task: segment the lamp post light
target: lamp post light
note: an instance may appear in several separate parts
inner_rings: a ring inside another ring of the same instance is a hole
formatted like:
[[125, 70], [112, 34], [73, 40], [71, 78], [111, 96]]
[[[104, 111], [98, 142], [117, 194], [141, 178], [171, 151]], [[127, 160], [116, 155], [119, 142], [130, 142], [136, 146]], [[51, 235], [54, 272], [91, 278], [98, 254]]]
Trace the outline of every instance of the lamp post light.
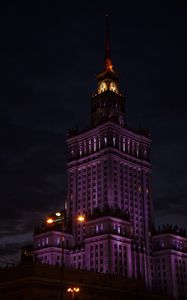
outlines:
[[50, 224], [54, 223], [54, 220], [52, 218], [48, 218], [46, 222], [48, 223], [46, 224]]
[[72, 297], [73, 300], [75, 299], [75, 294], [79, 292], [80, 290], [80, 288], [76, 287], [72, 287], [74, 288], [68, 288], [67, 291], [69, 293], [71, 293]]
[[77, 221], [82, 222], [86, 221], [85, 220], [85, 217], [83, 215], [79, 215], [78, 217], [77, 215]]
[[65, 211], [61, 212], [57, 212], [49, 217], [47, 218], [46, 223], [49, 225], [61, 224], [61, 229], [62, 233], [61, 238], [61, 271], [61, 277], [60, 279], [61, 283], [60, 296], [60, 300], [63, 300], [63, 273], [64, 255], [64, 231], [65, 215]]
[[[46, 223], [49, 225], [61, 224], [61, 228], [62, 234], [61, 238], [62, 244], [61, 242], [62, 246], [61, 257], [62, 255], [61, 262], [61, 283], [60, 296], [60, 300], [63, 300], [63, 281], [64, 283], [63, 277], [64, 259], [64, 226], [66, 218], [65, 211], [61, 212], [57, 212], [51, 216], [47, 218]], [[71, 288], [66, 291], [73, 293], [72, 294], [72, 299], [74, 299], [75, 295], [75, 293], [79, 292], [80, 290], [79, 288], [75, 288], [71, 289]], [[78, 221], [77, 222], [83, 223], [85, 222], [85, 218], [83, 215], [79, 215], [74, 218]]]

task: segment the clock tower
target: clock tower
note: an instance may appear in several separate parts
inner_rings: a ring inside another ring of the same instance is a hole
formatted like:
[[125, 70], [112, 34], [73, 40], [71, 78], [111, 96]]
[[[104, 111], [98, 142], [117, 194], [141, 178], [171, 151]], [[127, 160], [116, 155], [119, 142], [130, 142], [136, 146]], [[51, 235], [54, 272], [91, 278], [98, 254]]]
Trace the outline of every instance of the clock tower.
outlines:
[[97, 90], [93, 96], [92, 94], [92, 124], [94, 127], [102, 123], [110, 120], [120, 125], [124, 126], [124, 106], [125, 102], [124, 97], [120, 91], [119, 86], [119, 82], [118, 75], [116, 71], [113, 66], [111, 57], [110, 52], [109, 27], [108, 18], [108, 14], [106, 17], [106, 24], [105, 47], [105, 65], [104, 70], [97, 74], [97, 79], [98, 83]]
[[[37, 261], [46, 264], [58, 265], [90, 271], [119, 275], [130, 279], [133, 285], [133, 278], [143, 281], [147, 289], [171, 294], [179, 299], [187, 299], [185, 295], [187, 262], [187, 240], [183, 231], [176, 226], [167, 225], [157, 231], [153, 230], [152, 176], [150, 156], [151, 146], [150, 134], [146, 130], [129, 129], [125, 121], [125, 99], [120, 90], [118, 75], [113, 66], [110, 54], [108, 16], [106, 16], [105, 62], [103, 70], [97, 76], [97, 88], [91, 99], [91, 107], [92, 125], [89, 129], [69, 131], [67, 141], [67, 151], [68, 155], [67, 168], [68, 183], [66, 208], [62, 224], [57, 223], [56, 215], [52, 224], [43, 224], [34, 234], [34, 254]], [[85, 222], [77, 222], [77, 216], [85, 216]]]

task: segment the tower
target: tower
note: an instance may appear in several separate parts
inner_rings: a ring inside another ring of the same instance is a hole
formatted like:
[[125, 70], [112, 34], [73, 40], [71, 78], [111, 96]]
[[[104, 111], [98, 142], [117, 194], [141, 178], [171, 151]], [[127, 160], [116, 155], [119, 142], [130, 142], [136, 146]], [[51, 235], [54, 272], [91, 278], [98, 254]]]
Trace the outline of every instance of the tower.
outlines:
[[[91, 129], [80, 132], [70, 132], [67, 140], [68, 150], [68, 162], [67, 166], [68, 180], [67, 214], [68, 224], [71, 224], [75, 247], [85, 249], [84, 268], [104, 272], [119, 273], [131, 277], [139, 277], [147, 279], [147, 259], [151, 249], [151, 233], [153, 221], [152, 212], [151, 179], [150, 147], [151, 143], [150, 136], [144, 132], [129, 129], [126, 125], [125, 118], [125, 98], [121, 92], [118, 75], [113, 65], [110, 53], [108, 20], [107, 16], [104, 70], [97, 75], [97, 89], [91, 98]], [[88, 217], [85, 225], [78, 224], [74, 221], [77, 214], [84, 214]]]
[[100, 124], [104, 122], [112, 120], [114, 122], [124, 126], [124, 122], [125, 118], [124, 113], [125, 104], [124, 101], [124, 97], [120, 91], [118, 74], [113, 66], [110, 51], [109, 25], [108, 20], [108, 16], [106, 16], [106, 22], [105, 45], [105, 59], [104, 70], [103, 70], [97, 74], [97, 90], [95, 94], [93, 94], [92, 99], [91, 111], [92, 113], [92, 126], [95, 127]]
[[[127, 278], [142, 279], [147, 288], [177, 297], [181, 299], [186, 299], [187, 241], [185, 231], [177, 226], [165, 225], [157, 230], [153, 229], [153, 218], [151, 181], [151, 167], [150, 156], [151, 142], [150, 135], [145, 131], [129, 129], [126, 123], [125, 98], [120, 88], [119, 76], [113, 64], [110, 51], [108, 16], [106, 18], [105, 53], [104, 69], [96, 75], [97, 85], [96, 90], [91, 97], [91, 125], [89, 129], [81, 131], [70, 131], [67, 138], [68, 158], [67, 167], [68, 187], [66, 211], [63, 218], [64, 222], [47, 226], [45, 222], [35, 230], [34, 239], [34, 256], [42, 263], [62, 265], [63, 261], [67, 267], [76, 268], [104, 273], [119, 274]], [[77, 215], [84, 215], [87, 222], [77, 223]], [[65, 224], [64, 231], [61, 227]], [[64, 242], [62, 247], [62, 237]]]

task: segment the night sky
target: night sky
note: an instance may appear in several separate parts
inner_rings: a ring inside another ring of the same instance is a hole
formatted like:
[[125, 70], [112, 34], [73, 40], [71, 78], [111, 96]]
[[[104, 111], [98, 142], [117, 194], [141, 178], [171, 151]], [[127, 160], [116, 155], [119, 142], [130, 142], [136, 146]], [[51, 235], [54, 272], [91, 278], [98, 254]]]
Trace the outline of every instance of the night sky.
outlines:
[[22, 244], [32, 240], [32, 232], [34, 227], [46, 214], [62, 207], [66, 194], [66, 160], [67, 154], [65, 140], [68, 128], [75, 127], [83, 128], [90, 123], [90, 96], [96, 89], [96, 74], [104, 68], [104, 33], [105, 13], [110, 13], [111, 33], [111, 48], [113, 63], [120, 73], [120, 85], [126, 96], [126, 123], [131, 127], [144, 127], [149, 129], [153, 138], [152, 149], [153, 194], [156, 224], [176, 223], [187, 228], [187, 199], [186, 195], [187, 177], [186, 171], [187, 151], [186, 143], [187, 73], [187, 8], [186, 1], [149, 1], [147, 5], [141, 1], [70, 1], [66, 4], [62, 1], [37, 1], [36, 5], [29, 1], [12, 3], [7, 1], [0, 11], [0, 29], [1, 33], [0, 50], [1, 83], [0, 94], [0, 197], [1, 201], [0, 218], [0, 261], [16, 261], [19, 257], [19, 250]]

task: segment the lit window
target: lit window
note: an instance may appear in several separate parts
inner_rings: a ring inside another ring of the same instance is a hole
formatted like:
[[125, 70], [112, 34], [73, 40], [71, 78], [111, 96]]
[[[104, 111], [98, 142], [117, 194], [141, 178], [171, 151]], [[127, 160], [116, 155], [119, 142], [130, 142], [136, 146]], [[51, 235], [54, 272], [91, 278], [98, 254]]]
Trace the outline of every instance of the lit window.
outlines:
[[81, 144], [79, 150], [80, 156], [82, 156], [82, 146]]
[[125, 153], [125, 138], [123, 138], [123, 150]]
[[94, 151], [96, 151], [96, 138], [94, 138]]
[[101, 145], [101, 141], [99, 136], [98, 141], [98, 145], [100, 151]]
[[91, 140], [89, 140], [89, 152], [91, 152]]
[[147, 150], [148, 149], [144, 148], [144, 158], [146, 158], [147, 154]]
[[130, 152], [130, 140], [128, 138], [127, 145], [128, 152]]

